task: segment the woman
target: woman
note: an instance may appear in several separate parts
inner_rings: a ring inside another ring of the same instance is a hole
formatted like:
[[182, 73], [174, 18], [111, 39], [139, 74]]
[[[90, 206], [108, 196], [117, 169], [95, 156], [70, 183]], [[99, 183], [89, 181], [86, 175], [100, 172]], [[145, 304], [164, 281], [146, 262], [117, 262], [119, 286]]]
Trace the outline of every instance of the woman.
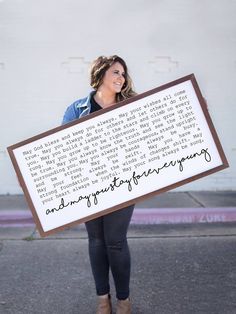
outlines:
[[[130, 267], [130, 255], [127, 240], [127, 232], [133, 211], [134, 205], [122, 209], [90, 221], [85, 223], [88, 234], [89, 244], [89, 255], [98, 298], [97, 314], [108, 314], [112, 313], [112, 309], [110, 297], [109, 274], [109, 269], [111, 269], [116, 289], [117, 305], [117, 314], [127, 314], [131, 313], [131, 305], [129, 297]], [[132, 88], [132, 82], [129, 76], [126, 64], [119, 56], [114, 55], [110, 57], [101, 56], [94, 61], [91, 68], [91, 85], [94, 90], [85, 98], [76, 101], [67, 108], [63, 120], [63, 124], [101, 109], [115, 105], [119, 101], [132, 97], [136, 94]]]

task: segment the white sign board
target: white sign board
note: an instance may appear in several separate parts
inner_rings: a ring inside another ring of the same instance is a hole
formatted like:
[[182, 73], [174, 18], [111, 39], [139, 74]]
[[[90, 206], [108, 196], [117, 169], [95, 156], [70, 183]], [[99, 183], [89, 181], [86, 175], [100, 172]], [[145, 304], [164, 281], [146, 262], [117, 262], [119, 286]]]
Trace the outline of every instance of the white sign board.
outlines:
[[41, 236], [45, 236], [74, 223], [81, 223], [129, 205], [146, 198], [226, 168], [228, 164], [205, 105], [195, 78], [193, 74], [127, 100], [113, 106], [31, 138], [8, 148], [9, 153], [25, 194]]

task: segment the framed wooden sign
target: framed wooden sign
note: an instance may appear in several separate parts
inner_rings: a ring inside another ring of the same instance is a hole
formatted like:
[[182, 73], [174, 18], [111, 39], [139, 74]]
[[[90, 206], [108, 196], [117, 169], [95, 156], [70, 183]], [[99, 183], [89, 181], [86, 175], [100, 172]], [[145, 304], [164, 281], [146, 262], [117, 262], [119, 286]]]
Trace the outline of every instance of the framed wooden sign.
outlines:
[[126, 100], [111, 107], [99, 111], [16, 144], [8, 147], [8, 151], [32, 213], [41, 236], [46, 236], [67, 226], [77, 223], [81, 223], [106, 214], [160, 193], [182, 185], [228, 167], [228, 164], [194, 75], [192, 74]]

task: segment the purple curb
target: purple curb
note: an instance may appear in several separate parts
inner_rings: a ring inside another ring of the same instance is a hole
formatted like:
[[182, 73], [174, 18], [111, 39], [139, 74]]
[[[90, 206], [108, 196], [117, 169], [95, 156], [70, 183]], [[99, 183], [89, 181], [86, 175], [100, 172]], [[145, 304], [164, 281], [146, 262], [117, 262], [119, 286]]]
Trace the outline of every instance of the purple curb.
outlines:
[[132, 224], [165, 224], [188, 223], [201, 223], [208, 222], [206, 223], [215, 222], [229, 222], [236, 221], [236, 208], [226, 207], [222, 208], [160, 208], [156, 209], [152, 208], [144, 209], [136, 209], [132, 218]]
[[[227, 222], [231, 222], [236, 221], [236, 207], [223, 207], [219, 208], [135, 208], [133, 216], [130, 224], [166, 224], [189, 223], [196, 223]], [[31, 212], [26, 210], [0, 210], [0, 227], [18, 227], [35, 226]]]
[[30, 212], [26, 210], [1, 210], [0, 213], [0, 227], [22, 227], [33, 226], [35, 225], [33, 219], [31, 212]]

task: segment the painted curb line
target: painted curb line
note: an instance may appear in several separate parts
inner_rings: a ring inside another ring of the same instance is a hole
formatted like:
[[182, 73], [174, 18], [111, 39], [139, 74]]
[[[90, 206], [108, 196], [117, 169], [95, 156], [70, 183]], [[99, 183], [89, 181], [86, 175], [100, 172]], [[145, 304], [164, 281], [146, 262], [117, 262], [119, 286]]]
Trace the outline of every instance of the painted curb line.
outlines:
[[[231, 222], [236, 221], [236, 207], [219, 207], [214, 208], [135, 208], [133, 216], [130, 224], [167, 224], [190, 223], [201, 223], [224, 222]], [[0, 210], [0, 227], [20, 227], [35, 226], [31, 212], [27, 210], [16, 210]]]

